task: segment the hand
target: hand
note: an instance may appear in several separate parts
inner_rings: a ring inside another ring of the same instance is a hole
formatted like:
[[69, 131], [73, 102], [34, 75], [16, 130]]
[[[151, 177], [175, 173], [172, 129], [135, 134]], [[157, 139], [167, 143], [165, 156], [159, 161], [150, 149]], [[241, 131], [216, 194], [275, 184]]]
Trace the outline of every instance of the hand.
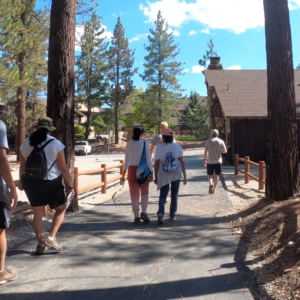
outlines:
[[187, 179], [185, 175], [183, 180], [184, 184], [185, 186], [187, 183]]
[[18, 188], [21, 192], [22, 191], [24, 190], [21, 180], [19, 180]]
[[153, 176], [151, 176], [148, 178], [149, 182], [152, 182], [153, 180]]
[[72, 199], [73, 198], [75, 194], [75, 191], [72, 187], [71, 189], [67, 188], [67, 192], [68, 190], [67, 194], [69, 195], [71, 192], [71, 196], [70, 199]]
[[157, 179], [154, 179], [154, 182], [157, 186]]
[[15, 188], [11, 190], [10, 190], [9, 194], [10, 198], [10, 204], [12, 208], [11, 207], [12, 213], [15, 208], [16, 208], [18, 200], [18, 196]]
[[207, 164], [207, 160], [204, 160], [204, 165], [206, 168]]

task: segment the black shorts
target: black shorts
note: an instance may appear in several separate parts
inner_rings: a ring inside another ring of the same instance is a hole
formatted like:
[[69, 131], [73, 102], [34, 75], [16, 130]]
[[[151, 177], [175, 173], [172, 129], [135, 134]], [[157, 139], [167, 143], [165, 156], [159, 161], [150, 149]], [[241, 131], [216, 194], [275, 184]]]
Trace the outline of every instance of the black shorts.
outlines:
[[5, 229], [9, 228], [11, 221], [11, 208], [9, 204], [10, 202], [9, 197], [9, 193], [7, 185], [0, 185], [0, 229]]
[[38, 180], [27, 178], [23, 174], [22, 180], [22, 184], [29, 201], [32, 207], [35, 207], [49, 205], [52, 210], [66, 203], [66, 199], [64, 191], [64, 187], [62, 183], [62, 175], [53, 180]]
[[215, 175], [220, 175], [221, 173], [221, 164], [219, 163], [217, 164], [207, 164], [207, 175], [213, 175], [215, 172]]

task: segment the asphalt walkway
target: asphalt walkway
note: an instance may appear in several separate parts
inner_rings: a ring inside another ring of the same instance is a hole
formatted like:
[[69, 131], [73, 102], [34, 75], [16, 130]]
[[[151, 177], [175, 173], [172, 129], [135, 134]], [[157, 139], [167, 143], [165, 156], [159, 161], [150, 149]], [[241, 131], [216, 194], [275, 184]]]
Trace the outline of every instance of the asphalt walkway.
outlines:
[[[117, 198], [123, 203], [116, 207], [112, 201], [97, 205], [92, 209], [67, 218], [58, 235], [58, 240], [65, 249], [61, 254], [50, 250], [44, 256], [37, 256], [33, 254], [36, 244], [35, 239], [31, 239], [8, 252], [7, 265], [15, 267], [19, 270], [19, 279], [0, 287], [0, 300], [28, 299], [32, 300], [63, 299], [139, 300], [146, 299], [162, 300], [169, 299], [235, 300], [255, 299], [255, 286], [253, 286], [253, 274], [249, 269], [245, 260], [243, 246], [238, 237], [231, 234], [227, 212], [231, 205], [225, 190], [226, 182], [220, 183], [218, 193], [209, 196], [206, 172], [203, 167], [203, 160], [196, 156], [188, 156], [186, 159], [188, 183], [185, 187], [181, 184], [177, 219], [174, 223], [166, 219], [162, 226], [157, 224], [156, 215], [158, 204], [158, 193], [155, 185], [151, 184], [148, 214], [152, 221], [148, 224], [133, 224], [129, 193], [128, 191]], [[169, 208], [169, 203], [167, 203], [166, 212]]]

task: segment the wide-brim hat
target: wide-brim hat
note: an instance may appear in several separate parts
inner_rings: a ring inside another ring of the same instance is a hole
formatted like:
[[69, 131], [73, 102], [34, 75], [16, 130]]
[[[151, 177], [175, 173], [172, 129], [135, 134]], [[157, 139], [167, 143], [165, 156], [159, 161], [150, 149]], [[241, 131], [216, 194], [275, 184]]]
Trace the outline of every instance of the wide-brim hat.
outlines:
[[53, 120], [51, 118], [47, 117], [42, 117], [38, 119], [37, 126], [39, 128], [44, 128], [48, 130], [48, 131], [52, 131], [56, 130], [56, 127], [53, 126]]

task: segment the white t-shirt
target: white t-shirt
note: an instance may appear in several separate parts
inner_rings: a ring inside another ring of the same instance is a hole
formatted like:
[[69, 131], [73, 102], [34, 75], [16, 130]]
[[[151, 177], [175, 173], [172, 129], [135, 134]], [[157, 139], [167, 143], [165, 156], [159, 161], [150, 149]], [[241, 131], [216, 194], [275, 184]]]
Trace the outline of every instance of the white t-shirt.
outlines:
[[[158, 190], [162, 187], [168, 184], [181, 178], [182, 178], [182, 174], [180, 173], [173, 173], [165, 172], [163, 169], [163, 162], [165, 159], [165, 157], [168, 152], [172, 152], [176, 159], [183, 156], [183, 151], [180, 145], [175, 143], [163, 143], [158, 145], [157, 146], [154, 159], [156, 160], [160, 160], [160, 164], [157, 176], [157, 188]], [[178, 163], [180, 164], [179, 160]]]
[[144, 146], [144, 142], [145, 142], [146, 158], [146, 162], [151, 172], [152, 170], [152, 165], [150, 155], [150, 150], [149, 143], [142, 140], [134, 141], [136, 140], [131, 140], [127, 143], [125, 151], [125, 170], [127, 170], [129, 166], [138, 166], [142, 157], [143, 150]]
[[[41, 143], [42, 145], [46, 143], [49, 139], [54, 139], [54, 141], [53, 141], [47, 145], [44, 149], [47, 161], [47, 168], [49, 169], [54, 162], [57, 158], [57, 154], [65, 148], [65, 147], [61, 142], [49, 135], [47, 135], [47, 137], [46, 141]], [[20, 150], [25, 159], [26, 160], [29, 155], [34, 148], [33, 146], [30, 146], [29, 142], [29, 138], [27, 138], [22, 145], [21, 144]], [[62, 174], [59, 170], [57, 162], [56, 162], [48, 173], [45, 179], [46, 180], [51, 180], [55, 179]]]

